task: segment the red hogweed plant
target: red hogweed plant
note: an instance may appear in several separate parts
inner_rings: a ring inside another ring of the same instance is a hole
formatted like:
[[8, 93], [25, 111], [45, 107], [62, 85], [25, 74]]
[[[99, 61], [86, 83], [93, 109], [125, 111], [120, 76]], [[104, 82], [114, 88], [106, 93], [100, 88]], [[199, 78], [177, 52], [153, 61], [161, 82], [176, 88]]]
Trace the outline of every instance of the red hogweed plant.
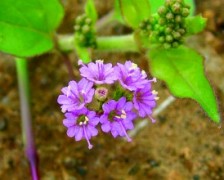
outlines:
[[[77, 17], [74, 21], [74, 34], [57, 34], [57, 28], [63, 19], [64, 13], [63, 7], [59, 0], [21, 0], [17, 1], [7, 0], [0, 0], [0, 51], [15, 56], [19, 86], [23, 139], [26, 155], [30, 164], [33, 180], [39, 179], [37, 169], [37, 156], [31, 124], [29, 85], [27, 66], [28, 58], [50, 52], [58, 52], [65, 54], [75, 51], [79, 59], [78, 63], [80, 75], [80, 81], [71, 80], [66, 87], [63, 87], [57, 100], [65, 117], [62, 124], [67, 128], [67, 135], [78, 141], [85, 138], [90, 150], [93, 146], [90, 141], [92, 137], [97, 136], [99, 128], [105, 133], [109, 133], [114, 137], [125, 137], [128, 142], [132, 140], [127, 132], [134, 129], [135, 119], [148, 118], [155, 122], [152, 113], [158, 99], [156, 91], [152, 89], [152, 83], [156, 82], [156, 78], [165, 82], [172, 95], [181, 98], [190, 98], [198, 102], [213, 122], [220, 123], [220, 117], [214, 93], [204, 73], [203, 58], [200, 54], [186, 45], [186, 39], [190, 36], [200, 32], [205, 28], [206, 20], [199, 15], [194, 16], [194, 0], [144, 0], [140, 2], [136, 0], [115, 0], [113, 12], [106, 18], [99, 20], [93, 0], [86, 0], [84, 13]], [[127, 60], [124, 64], [118, 63], [113, 65], [102, 60], [92, 61], [90, 50], [114, 52], [135, 52], [147, 55], [150, 65], [150, 73], [154, 78], [148, 78], [145, 71], [140, 69], [133, 59]], [[128, 26], [131, 30], [131, 34], [125, 34], [106, 36], [98, 36], [97, 29], [115, 20], [124, 26]], [[73, 73], [70, 65], [69, 73]]]

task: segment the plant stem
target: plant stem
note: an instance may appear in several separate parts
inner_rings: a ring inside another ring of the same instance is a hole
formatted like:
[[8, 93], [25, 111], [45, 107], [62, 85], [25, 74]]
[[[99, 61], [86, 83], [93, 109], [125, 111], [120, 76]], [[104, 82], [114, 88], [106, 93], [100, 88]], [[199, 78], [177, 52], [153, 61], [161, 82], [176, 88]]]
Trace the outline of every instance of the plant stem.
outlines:
[[27, 59], [17, 58], [15, 59], [16, 63], [17, 73], [19, 89], [20, 101], [21, 112], [22, 124], [22, 133], [23, 141], [25, 148], [25, 154], [29, 162], [33, 180], [38, 180], [38, 167], [37, 154], [34, 142], [32, 130], [32, 126], [30, 108], [29, 103], [30, 95], [29, 97], [30, 92], [28, 75], [27, 66]]
[[[136, 42], [135, 42], [133, 34], [129, 34], [129, 35], [116, 36], [102, 37], [98, 37], [97, 40], [97, 48], [96, 50], [104, 51], [117, 52], [139, 52], [139, 50]], [[66, 52], [74, 50], [74, 35], [58, 35], [58, 39], [59, 49], [62, 51]]]
[[117, 36], [101, 37], [97, 38], [97, 50], [104, 51], [117, 52], [139, 52], [138, 47], [134, 39], [133, 33], [128, 35]]

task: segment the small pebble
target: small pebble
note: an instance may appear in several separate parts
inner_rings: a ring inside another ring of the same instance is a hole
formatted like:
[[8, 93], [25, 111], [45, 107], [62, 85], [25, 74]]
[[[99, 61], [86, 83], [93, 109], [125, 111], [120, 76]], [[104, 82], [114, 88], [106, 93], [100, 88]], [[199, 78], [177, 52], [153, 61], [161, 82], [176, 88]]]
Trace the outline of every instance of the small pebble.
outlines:
[[140, 168], [138, 164], [136, 164], [132, 167], [131, 168], [128, 173], [130, 175], [134, 175], [138, 172]]
[[193, 180], [200, 180], [200, 176], [198, 175], [194, 175], [193, 178]]
[[67, 157], [66, 157], [63, 162], [66, 168], [70, 169], [74, 169], [75, 168], [77, 163], [75, 158]]
[[151, 159], [153, 160], [148, 160], [148, 162], [152, 168], [158, 167], [160, 164], [158, 161]]
[[8, 126], [7, 121], [5, 118], [1, 118], [0, 121], [0, 131], [5, 131], [6, 130]]
[[87, 174], [87, 169], [83, 167], [79, 166], [75, 168], [77, 169], [76, 170], [79, 175], [84, 176]]

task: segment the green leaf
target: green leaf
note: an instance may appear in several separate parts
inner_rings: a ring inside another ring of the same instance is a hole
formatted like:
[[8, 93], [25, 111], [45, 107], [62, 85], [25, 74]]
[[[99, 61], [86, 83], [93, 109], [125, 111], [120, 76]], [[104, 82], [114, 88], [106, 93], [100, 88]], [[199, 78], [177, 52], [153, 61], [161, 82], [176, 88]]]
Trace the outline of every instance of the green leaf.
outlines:
[[134, 29], [138, 27], [141, 21], [145, 19], [146, 18], [150, 17], [150, 5], [148, 1], [149, 0], [141, 0], [141, 3], [137, 2], [139, 1], [131, 0], [116, 0], [115, 3], [115, 17], [118, 21], [123, 22], [127, 23], [126, 24]]
[[206, 20], [207, 22], [206, 18], [204, 18], [200, 15], [195, 16], [186, 18], [186, 24], [187, 32], [189, 35], [198, 33], [204, 30], [204, 29], [206, 25]]
[[[151, 12], [153, 13], [157, 13], [157, 11], [160, 6], [164, 5], [165, 1], [166, 0], [147, 0], [150, 2], [151, 8]], [[185, 0], [184, 2], [189, 5], [190, 5], [191, 9], [190, 7], [190, 15], [193, 15], [195, 11], [195, 5], [194, 0]]]
[[114, 3], [114, 19], [115, 19], [119, 22], [123, 24], [125, 24], [125, 23], [122, 16], [120, 9], [120, 7], [119, 0], [115, 0]]
[[185, 98], [191, 98], [197, 101], [207, 113], [210, 118], [215, 122], [220, 122], [220, 118], [216, 101], [213, 91], [208, 81], [205, 76], [203, 66], [203, 58], [197, 53], [193, 50], [184, 46], [180, 46], [179, 48], [175, 48], [167, 50], [155, 48], [150, 51], [148, 55], [150, 59], [151, 65], [151, 71], [154, 76], [166, 82], [172, 94], [178, 97]]
[[98, 15], [95, 7], [94, 2], [93, 0], [87, 0], [86, 4], [85, 5], [85, 12], [88, 17], [92, 19], [90, 20], [94, 21], [92, 22], [95, 23], [98, 17]]
[[0, 0], [0, 51], [11, 54], [17, 56], [29, 57], [43, 53], [48, 51], [53, 48], [53, 43], [52, 36], [55, 29], [59, 24], [62, 19], [63, 15], [63, 9], [60, 3], [56, 0], [20, 0], [16, 1], [12, 0]]

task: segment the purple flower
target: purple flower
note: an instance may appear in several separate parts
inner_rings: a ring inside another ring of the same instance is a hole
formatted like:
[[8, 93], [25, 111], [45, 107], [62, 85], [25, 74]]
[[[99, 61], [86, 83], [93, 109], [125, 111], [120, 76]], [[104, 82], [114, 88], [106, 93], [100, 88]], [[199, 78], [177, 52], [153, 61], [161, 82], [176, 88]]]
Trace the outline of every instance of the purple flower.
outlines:
[[107, 132], [112, 132], [110, 133], [114, 136], [112, 137], [122, 136], [126, 136], [127, 140], [130, 142], [131, 140], [126, 131], [134, 128], [133, 122], [132, 122], [136, 117], [136, 115], [133, 111], [132, 113], [133, 105], [131, 102], [126, 102], [126, 98], [124, 96], [117, 101], [111, 100], [103, 105], [103, 109], [104, 113], [103, 114], [100, 118], [101, 125], [102, 131]]
[[83, 64], [81, 60], [79, 60], [78, 64], [83, 66], [80, 69], [81, 76], [82, 76], [93, 82], [97, 84], [112, 84], [117, 78], [116, 74], [114, 72], [114, 68], [113, 68], [111, 63], [105, 64], [104, 64], [102, 60], [96, 60], [96, 63], [91, 62], [87, 65]]
[[115, 68], [118, 78], [119, 81], [123, 87], [131, 91], [135, 90], [139, 88], [143, 88], [149, 81], [146, 74], [143, 70], [141, 71], [139, 67], [135, 64], [130, 61], [126, 61], [124, 65], [119, 63], [117, 63], [117, 67], [115, 67]]
[[85, 105], [86, 104], [91, 102], [94, 94], [93, 84], [94, 83], [90, 82], [84, 78], [77, 83], [74, 81], [70, 81], [68, 87], [66, 87], [62, 88], [62, 92], [63, 94], [58, 97], [57, 101], [61, 106], [62, 112], [71, 111], [77, 110], [83, 108]]
[[98, 129], [97, 131], [96, 126], [99, 122], [99, 119], [94, 111], [90, 111], [86, 108], [83, 108], [77, 111], [71, 112], [65, 114], [66, 119], [63, 120], [63, 124], [68, 128], [67, 131], [67, 135], [70, 137], [74, 137], [76, 141], [80, 141], [80, 140], [85, 138], [86, 139], [88, 144], [88, 148], [91, 149], [93, 146], [90, 142], [91, 137], [96, 136], [98, 133]]
[[138, 112], [140, 117], [144, 117], [148, 116], [152, 121], [152, 122], [156, 122], [155, 121], [151, 116], [152, 112], [152, 110], [156, 105], [156, 101], [158, 97], [156, 97], [157, 93], [156, 91], [153, 91], [152, 92], [150, 83], [148, 83], [145, 87], [141, 89], [137, 89], [134, 93], [133, 101], [134, 107]]

